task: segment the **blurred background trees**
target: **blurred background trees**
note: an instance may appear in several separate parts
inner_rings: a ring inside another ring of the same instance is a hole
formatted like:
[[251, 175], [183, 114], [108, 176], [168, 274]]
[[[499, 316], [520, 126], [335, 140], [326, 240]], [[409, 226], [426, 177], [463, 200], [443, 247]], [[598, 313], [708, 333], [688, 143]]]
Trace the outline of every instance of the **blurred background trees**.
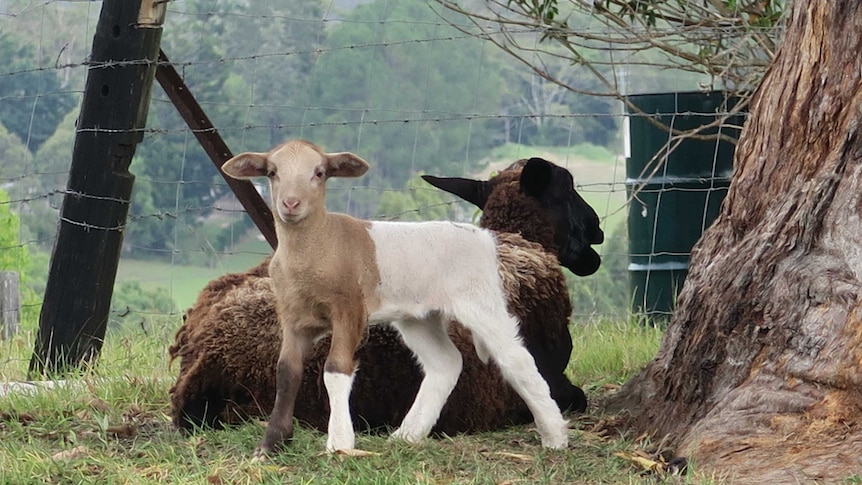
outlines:
[[[564, 165], [598, 150], [608, 154], [608, 167], [622, 159], [621, 106], [613, 94], [671, 89], [695, 89], [712, 83], [742, 85], [770, 59], [775, 42], [772, 36], [784, 2], [541, 1], [467, 2], [313, 0], [257, 2], [242, 0], [180, 0], [169, 3], [162, 46], [233, 152], [267, 149], [287, 138], [306, 137], [334, 150], [354, 150], [373, 163], [368, 177], [333, 184], [329, 207], [362, 216], [472, 219], [472, 211], [425, 188], [415, 177], [421, 173], [475, 177], [493, 170], [494, 164], [549, 151], [548, 158]], [[51, 251], [70, 161], [78, 108], [98, 5], [87, 2], [54, 3], [40, 7], [10, 0], [0, 39], [0, 179], [21, 222], [18, 237], [35, 254]], [[136, 178], [123, 258], [213, 267], [219, 264], [215, 255], [229, 251], [255, 235], [251, 222], [236, 207], [226, 186], [159, 87], [155, 89], [146, 132], [131, 168]], [[617, 227], [619, 202], [609, 210], [607, 192], [623, 190], [605, 178], [605, 185], [585, 189], [590, 202], [602, 203], [608, 242], [604, 247], [606, 273], [572, 283], [574, 298], [587, 304], [624, 289], [625, 230]], [[596, 183], [595, 165], [572, 166], [576, 181]], [[625, 37], [623, 32], [639, 32], [639, 37]]]

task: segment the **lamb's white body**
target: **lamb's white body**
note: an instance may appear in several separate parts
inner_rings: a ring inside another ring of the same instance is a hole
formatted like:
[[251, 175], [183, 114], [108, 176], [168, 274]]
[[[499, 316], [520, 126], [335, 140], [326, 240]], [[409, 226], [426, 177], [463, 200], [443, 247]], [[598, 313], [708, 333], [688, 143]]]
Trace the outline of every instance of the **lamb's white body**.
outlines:
[[498, 294], [504, 297], [501, 283], [497, 274], [496, 243], [491, 233], [470, 225], [445, 222], [410, 223], [400, 222], [371, 222], [369, 234], [374, 243], [377, 263], [381, 276], [378, 293], [384, 304], [380, 310], [369, 316], [371, 323], [386, 322], [403, 319], [423, 319], [432, 311], [446, 311], [453, 303], [463, 299], [484, 297], [496, 299]]
[[[488, 353], [500, 367], [506, 378], [525, 400], [535, 417], [545, 446], [556, 448], [567, 446], [566, 424], [550, 396], [548, 385], [539, 375], [532, 357], [523, 346], [518, 331], [518, 321], [504, 309], [505, 295], [497, 269], [496, 242], [491, 232], [469, 225], [446, 222], [409, 223], [387, 222], [371, 222], [369, 233], [374, 243], [380, 275], [379, 295], [381, 308], [368, 316], [370, 324], [391, 323], [399, 330], [407, 345], [415, 354], [426, 376], [413, 405], [394, 436], [417, 442], [429, 434], [461, 373], [462, 357], [447, 335], [446, 325], [449, 320], [457, 320], [471, 330], [480, 354]], [[328, 444], [330, 450], [353, 447], [353, 431], [347, 400], [350, 392], [343, 392], [352, 380], [324, 377], [331, 400], [331, 413]]]
[[351, 154], [326, 154], [306, 142], [290, 142], [267, 154], [241, 154], [225, 164], [224, 171], [238, 177], [270, 176], [280, 244], [270, 268], [284, 334], [278, 368], [276, 403], [259, 454], [267, 452], [292, 435], [292, 414], [304, 357], [312, 339], [331, 329], [334, 337], [323, 375], [331, 409], [327, 450], [352, 449], [355, 440], [348, 404], [355, 368], [353, 354], [366, 324], [393, 323], [426, 373], [415, 400], [394, 436], [413, 442], [428, 436], [461, 373], [462, 357], [449, 338], [445, 325], [456, 319], [472, 332], [477, 351], [484, 361], [492, 357], [506, 379], [529, 406], [545, 446], [559, 449], [567, 445], [567, 425], [518, 333], [518, 321], [507, 312], [504, 290], [498, 272], [496, 241], [490, 232], [468, 225], [445, 222], [409, 223], [360, 221], [346, 216], [326, 213], [321, 203], [326, 176], [359, 176], [367, 169], [367, 162]]

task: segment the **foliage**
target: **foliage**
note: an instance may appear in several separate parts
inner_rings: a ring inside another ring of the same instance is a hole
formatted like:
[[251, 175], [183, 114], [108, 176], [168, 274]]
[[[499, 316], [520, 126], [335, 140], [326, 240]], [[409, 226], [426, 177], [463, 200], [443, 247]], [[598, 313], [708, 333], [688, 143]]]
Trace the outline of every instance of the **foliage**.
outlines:
[[381, 194], [377, 207], [375, 217], [379, 219], [392, 219], [404, 221], [455, 220], [464, 218], [466, 204], [461, 204], [450, 195], [429, 185], [418, 176], [407, 181], [403, 190], [390, 190]]
[[33, 158], [33, 169], [41, 175], [39, 178], [40, 188], [48, 192], [62, 190], [66, 188], [76, 134], [76, 127], [79, 109], [70, 110], [58, 124], [55, 130], [36, 152]]
[[[375, 2], [357, 6], [344, 21], [330, 31], [326, 41], [327, 50], [319, 57], [312, 80], [312, 106], [323, 107], [309, 113], [305, 121], [314, 127], [306, 129], [304, 135], [316, 140], [325, 140], [327, 147], [355, 150], [372, 163], [373, 170], [363, 178], [365, 184], [376, 186], [402, 186], [408, 178], [421, 170], [439, 173], [462, 173], [465, 153], [483, 153], [494, 143], [495, 121], [488, 119], [469, 119], [461, 114], [494, 112], [500, 105], [504, 86], [499, 58], [484, 53], [481, 40], [460, 37], [421, 0], [407, 0], [398, 2]], [[354, 201], [354, 211], [365, 216], [373, 213], [372, 201]], [[396, 44], [381, 46], [388, 39], [399, 39]]]
[[[782, 18], [787, 2], [783, 0], [719, 0], [711, 1], [689, 0], [670, 1], [662, 0], [494, 0], [469, 7], [447, 0], [436, 0], [446, 8], [464, 15], [471, 23], [464, 31], [481, 36], [527, 66], [539, 76], [572, 92], [583, 93], [590, 90], [547, 67], [549, 62], [565, 61], [590, 73], [600, 86], [590, 94], [615, 97], [623, 101], [634, 111], [638, 109], [624, 98], [631, 93], [629, 83], [649, 73], [668, 71], [668, 85], [675, 84], [673, 77], [684, 73], [703, 74], [700, 88], [734, 91], [737, 101], [728, 116], [746, 108], [751, 89], [758, 84], [782, 39]], [[676, 136], [699, 136], [697, 128], [691, 133], [671, 132]], [[592, 21], [585, 25], [584, 17]], [[725, 121], [720, 116], [716, 124]]]
[[33, 241], [42, 251], [50, 251], [55, 239], [59, 221], [59, 211], [66, 186], [70, 167], [75, 136], [75, 128], [79, 110], [73, 108], [61, 121], [54, 132], [39, 148], [32, 157], [32, 161], [27, 168], [38, 176], [31, 175], [19, 183], [13, 184], [10, 190], [19, 198], [27, 200], [26, 204], [20, 204], [20, 216], [24, 226], [27, 239]]
[[3, 69], [0, 73], [0, 118], [8, 130], [18, 136], [33, 153], [53, 132], [59, 122], [76, 104], [77, 100], [75, 96], [62, 89], [62, 80], [57, 69], [40, 69], [39, 55], [34, 45], [23, 38], [3, 30], [0, 34], [0, 65]]
[[32, 155], [17, 134], [10, 132], [0, 121], [0, 183], [4, 184], [13, 184], [21, 178], [27, 175], [31, 165]]
[[[487, 48], [480, 39], [461, 34], [455, 24], [458, 17], [446, 11], [435, 11], [422, 0], [395, 2], [378, 1], [358, 6], [328, 36], [314, 72], [312, 106], [320, 107], [308, 113], [305, 121], [311, 126], [305, 130], [313, 139], [338, 140], [337, 146], [352, 147], [373, 162], [375, 169], [369, 176], [369, 185], [401, 186], [407, 178], [420, 171], [438, 174], [463, 174], [475, 170], [476, 162], [493, 147], [510, 141], [527, 145], [550, 144], [562, 146], [588, 141], [607, 145], [616, 140], [617, 126], [613, 116], [619, 108], [606, 100], [574, 95], [547, 83], [543, 78], [521, 68], [520, 64]], [[563, 72], [573, 82], [584, 84], [593, 81], [582, 72], [563, 62], [553, 64], [553, 70]]]
[[[510, 59], [506, 66], [506, 76], [508, 87], [503, 101], [505, 113], [513, 117], [504, 119], [506, 140], [534, 146], [548, 145], [563, 146], [588, 142], [597, 145], [610, 146], [616, 139], [619, 127], [616, 115], [619, 110], [617, 103], [610, 99], [590, 95], [585, 93], [599, 89], [599, 82], [588, 70], [574, 66], [562, 58], [553, 57], [542, 60], [544, 70], [551, 78], [564, 80], [565, 84], [558, 83], [523, 67], [520, 63]], [[577, 86], [582, 92], [573, 92], [566, 86]]]
[[21, 305], [20, 322], [22, 328], [34, 328], [38, 318], [41, 302], [41, 296], [44, 291], [44, 277], [39, 271], [45, 268], [41, 265], [45, 260], [45, 254], [38, 253], [35, 257], [31, 255], [27, 246], [20, 241], [20, 218], [12, 212], [8, 194], [0, 188], [0, 271], [17, 271], [19, 276], [19, 300]]
[[136, 324], [145, 330], [155, 327], [159, 328], [163, 327], [166, 321], [170, 321], [177, 310], [175, 303], [168, 291], [163, 287], [147, 290], [142, 288], [140, 282], [130, 281], [117, 284], [114, 289], [114, 293], [112, 298], [109, 322], [109, 327], [115, 329], [125, 324]]
[[618, 162], [618, 156], [606, 147], [586, 143], [558, 146], [528, 146], [512, 143], [508, 143], [496, 147], [490, 151], [484, 161], [511, 161], [534, 156], [541, 156], [557, 163], [564, 163], [569, 157], [574, 156], [594, 162], [604, 163], [610, 166]]
[[[284, 135], [277, 128], [296, 120], [298, 110], [279, 109], [277, 100], [289, 98], [306, 85], [312, 54], [274, 56], [266, 51], [268, 38], [277, 38], [279, 47], [289, 52], [314, 47], [307, 39], [319, 35], [309, 27], [316, 24], [303, 20], [322, 17], [321, 3], [316, 0], [297, 2], [219, 2], [220, 15], [213, 15], [211, 1], [190, 0], [182, 3], [182, 9], [167, 16], [162, 45], [172, 60], [179, 64], [186, 84], [233, 151], [264, 150], [279, 142]], [[125, 246], [136, 257], [170, 259], [180, 263], [205, 263], [203, 253], [224, 249], [233, 242], [233, 234], [240, 234], [252, 226], [250, 219], [239, 216], [231, 218], [226, 225], [217, 208], [219, 200], [230, 192], [207, 155], [187, 130], [184, 122], [170, 103], [152, 103], [148, 124], [153, 130], [139, 147], [131, 169], [137, 176]], [[255, 55], [252, 70], [244, 64], [223, 61]], [[260, 27], [256, 23], [258, 16], [272, 16]], [[211, 229], [214, 216], [220, 230]]]
[[[137, 257], [183, 257], [178, 236], [183, 228], [200, 226], [198, 219], [206, 217], [216, 199], [225, 192], [225, 184], [216, 184], [219, 177], [207, 155], [187, 130], [185, 123], [170, 103], [153, 103], [148, 116], [148, 124], [158, 135], [148, 135], [138, 148], [130, 170], [137, 176], [130, 213], [130, 224], [125, 236], [126, 248], [135, 248]], [[208, 8], [203, 1], [185, 2], [188, 11], [168, 16], [162, 43], [164, 50], [173, 57], [191, 63], [183, 69], [184, 80], [200, 104], [208, 105], [214, 101], [222, 101], [207, 109], [209, 118], [219, 126], [235, 127], [238, 123], [237, 114], [225, 107], [237, 100], [226, 99], [225, 86], [230, 76], [230, 70], [214, 61], [224, 57], [224, 46], [218, 39], [227, 38], [228, 33], [222, 17], [202, 15]], [[233, 12], [239, 9], [235, 2], [226, 2], [225, 12]], [[235, 133], [225, 129], [222, 134], [229, 137]]]
[[[91, 34], [86, 29], [100, 11], [88, 5], [53, 2], [35, 7], [27, 2], [11, 1], [3, 4], [5, 16], [0, 29], [0, 119], [5, 126], [0, 132], [0, 180], [13, 198], [18, 201], [16, 208], [23, 226], [21, 239], [37, 244], [40, 250], [48, 251], [52, 247], [57, 226], [59, 207], [68, 172], [80, 93], [86, 71], [84, 61], [88, 53]], [[13, 156], [4, 147], [7, 135], [6, 128], [11, 136], [22, 143]]]
[[259, 150], [263, 147], [272, 147], [291, 137], [299, 137], [296, 127], [301, 126], [304, 115], [304, 107], [311, 106], [310, 101], [316, 61], [327, 37], [327, 30], [321, 29], [318, 20], [324, 17], [324, 10], [328, 4], [319, 0], [282, 1], [249, 2], [243, 16], [233, 18], [226, 26], [228, 37], [234, 40], [224, 48], [228, 57], [243, 57], [252, 56], [253, 60], [242, 69], [233, 72], [226, 84], [226, 89], [232, 89], [231, 99], [241, 100], [250, 107], [243, 121], [242, 134], [235, 151]]
[[20, 276], [22, 284], [20, 297], [21, 303], [21, 329], [33, 329], [37, 328], [41, 312], [41, 307], [47, 281], [47, 277], [50, 261], [50, 255], [48, 252], [38, 251], [30, 253], [30, 263], [28, 267], [24, 269]]
[[0, 189], [0, 270], [5, 271], [19, 271], [29, 266], [29, 253], [27, 247], [21, 243], [19, 238], [20, 222], [18, 216], [11, 211], [9, 195], [4, 190]]
[[[708, 74], [719, 83], [720, 87], [748, 89], [756, 83], [774, 55], [781, 38], [780, 24], [786, 5], [785, 0], [726, 0], [708, 1], [682, 0], [671, 2], [664, 0], [599, 0], [588, 2], [577, 0], [494, 0], [487, 11], [468, 11], [451, 2], [443, 4], [476, 20], [486, 21], [504, 30], [516, 27], [527, 28], [541, 35], [542, 40], [563, 48], [565, 57], [574, 63], [587, 65], [602, 81], [610, 93], [617, 92], [619, 87], [601, 73], [589, 57], [592, 50], [608, 48], [627, 53], [653, 49], [664, 53], [667, 58], [661, 67]], [[590, 14], [601, 28], [584, 30], [572, 22], [580, 14]], [[515, 41], [508, 39], [493, 41], [512, 54], [526, 49]]]

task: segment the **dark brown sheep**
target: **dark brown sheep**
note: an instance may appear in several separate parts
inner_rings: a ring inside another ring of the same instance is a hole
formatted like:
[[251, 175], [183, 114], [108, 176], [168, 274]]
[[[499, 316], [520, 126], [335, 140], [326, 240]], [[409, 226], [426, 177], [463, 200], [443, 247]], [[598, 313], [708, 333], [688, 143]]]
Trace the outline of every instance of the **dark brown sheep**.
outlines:
[[[541, 159], [518, 162], [489, 181], [425, 177], [428, 181], [485, 209], [480, 225], [498, 232], [500, 265], [511, 312], [519, 318], [525, 343], [561, 410], [583, 411], [587, 405], [584, 393], [564, 376], [572, 348], [568, 325], [571, 307], [556, 253], [578, 274], [594, 273], [600, 261], [590, 245], [602, 241], [596, 213], [575, 193], [569, 172]], [[248, 272], [223, 276], [206, 287], [187, 314], [169, 354], [180, 359], [180, 375], [171, 390], [173, 422], [179, 427], [214, 426], [268, 414], [272, 407], [275, 394], [275, 366], [280, 344], [280, 333], [267, 271], [268, 260]], [[366, 340], [355, 354], [359, 365], [350, 400], [352, 418], [356, 428], [369, 429], [398, 426], [413, 400], [423, 375], [396, 331], [386, 326], [370, 327]], [[467, 330], [454, 323], [449, 332], [464, 359], [462, 374], [435, 427], [437, 433], [479, 432], [532, 421], [531, 412], [493, 366], [480, 363]], [[301, 422], [325, 431], [329, 414], [328, 400], [323, 382], [323, 366], [329, 347], [328, 337], [318, 342], [307, 360], [294, 416]]]

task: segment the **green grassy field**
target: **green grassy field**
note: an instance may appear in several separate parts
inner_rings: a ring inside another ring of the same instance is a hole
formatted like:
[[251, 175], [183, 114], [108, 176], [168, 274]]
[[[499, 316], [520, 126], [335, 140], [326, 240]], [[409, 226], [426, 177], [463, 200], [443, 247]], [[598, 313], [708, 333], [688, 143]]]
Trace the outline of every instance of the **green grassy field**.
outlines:
[[116, 280], [118, 284], [129, 281], [136, 281], [141, 283], [142, 288], [150, 290], [160, 287], [167, 289], [180, 311], [187, 309], [195, 300], [201, 289], [210, 281], [227, 273], [245, 271], [259, 264], [271, 250], [265, 241], [260, 241], [255, 238], [248, 238], [228, 253], [219, 255], [215, 259], [216, 263], [211, 267], [187, 266], [158, 261], [146, 261], [125, 258], [121, 259]]
[[[191, 436], [175, 431], [170, 424], [169, 389], [177, 370], [169, 368], [165, 353], [168, 335], [127, 333], [109, 335], [99, 364], [60, 389], [16, 393], [0, 398], [0, 484], [52, 483], [181, 484], [321, 483], [392, 484], [527, 484], [588, 483], [592, 484], [719, 483], [715, 478], [702, 476], [692, 469], [684, 476], [664, 476], [648, 472], [619, 455], [651, 449], [655, 443], [618, 434], [613, 426], [601, 425], [615, 420], [592, 407], [585, 415], [570, 416], [570, 447], [564, 451], [543, 450], [533, 426], [519, 426], [496, 432], [429, 439], [418, 445], [410, 445], [379, 436], [359, 434], [356, 446], [365, 452], [358, 456], [324, 454], [324, 434], [300, 427], [291, 446], [262, 464], [249, 459], [264, 430], [260, 421], [221, 431], [201, 431]], [[569, 372], [574, 381], [582, 384], [593, 401], [629, 377], [655, 354], [662, 333], [657, 330], [628, 324], [603, 322], [572, 327], [575, 350]], [[24, 332], [1, 345], [8, 362], [27, 359], [32, 348], [32, 332]], [[0, 380], [11, 378], [0, 369]]]

